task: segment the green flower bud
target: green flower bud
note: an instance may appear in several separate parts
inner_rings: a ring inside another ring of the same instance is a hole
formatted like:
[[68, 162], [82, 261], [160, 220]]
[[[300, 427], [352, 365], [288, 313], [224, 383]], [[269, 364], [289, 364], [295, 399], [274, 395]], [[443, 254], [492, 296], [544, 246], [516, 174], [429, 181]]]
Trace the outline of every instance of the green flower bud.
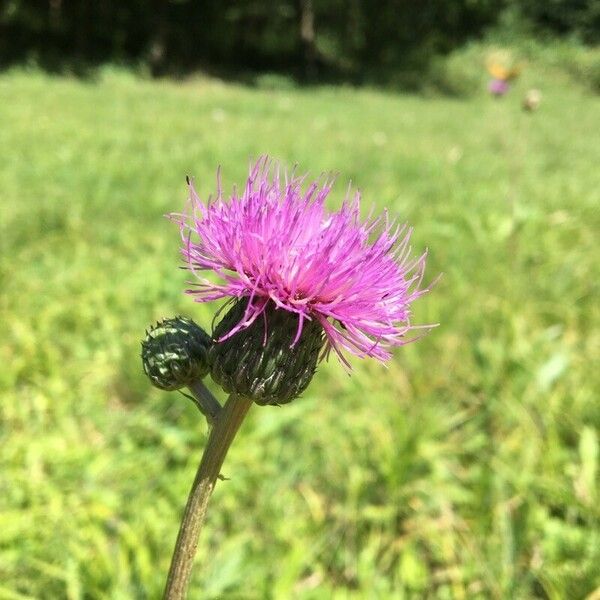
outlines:
[[192, 384], [202, 379], [208, 372], [207, 352], [213, 342], [206, 332], [190, 319], [182, 317], [177, 317], [170, 319], [166, 319], [150, 329], [142, 343], [142, 351], [141, 355], [144, 371], [154, 386], [164, 390], [173, 391]]
[[[315, 320], [305, 320], [299, 340], [292, 346], [298, 330], [298, 315], [277, 307], [271, 301], [265, 310], [267, 333], [265, 340], [265, 318], [258, 317], [249, 327], [242, 329], [223, 341], [214, 343], [209, 350], [209, 360], [212, 378], [228, 393], [234, 393], [251, 399], [259, 405], [276, 405], [289, 403], [304, 391], [312, 379], [325, 338], [322, 326]], [[213, 340], [219, 340], [235, 327], [242, 319], [248, 302], [248, 298], [242, 298], [234, 304], [213, 331]]]

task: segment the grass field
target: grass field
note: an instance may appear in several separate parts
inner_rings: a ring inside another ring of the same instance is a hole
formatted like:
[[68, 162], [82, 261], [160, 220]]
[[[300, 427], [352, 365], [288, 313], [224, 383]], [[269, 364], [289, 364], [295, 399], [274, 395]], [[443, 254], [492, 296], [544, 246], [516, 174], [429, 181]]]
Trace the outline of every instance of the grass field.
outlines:
[[[442, 599], [600, 599], [599, 362], [600, 101], [562, 73], [531, 67], [511, 94], [498, 102], [482, 94], [463, 100], [344, 88], [254, 88], [202, 78], [181, 82], [150, 82], [113, 69], [88, 82], [14, 70], [0, 76], [0, 573], [0, 599], [155, 599], [160, 597], [182, 509], [207, 435], [192, 404], [177, 394], [153, 390], [141, 372], [138, 343], [150, 321], [181, 313], [209, 327], [212, 307], [195, 305], [183, 292], [187, 273], [179, 269], [178, 230], [161, 215], [182, 209], [186, 194], [184, 175], [192, 174], [202, 195], [214, 191], [216, 165], [222, 165], [225, 187], [242, 182], [250, 159], [266, 152], [315, 175], [331, 169], [340, 173], [331, 206], [340, 202], [350, 178], [363, 192], [364, 206], [386, 207], [414, 226], [414, 251], [429, 247], [428, 278], [444, 273], [434, 291], [415, 305], [415, 322], [440, 322], [427, 338], [397, 351], [390, 368], [356, 360], [351, 378], [333, 360], [323, 365], [303, 398], [284, 408], [254, 408], [225, 464], [226, 481], [218, 484], [201, 542], [190, 598], [265, 599], [437, 598]], [[529, 85], [542, 88], [541, 109], [530, 115], [520, 111], [521, 94]]]

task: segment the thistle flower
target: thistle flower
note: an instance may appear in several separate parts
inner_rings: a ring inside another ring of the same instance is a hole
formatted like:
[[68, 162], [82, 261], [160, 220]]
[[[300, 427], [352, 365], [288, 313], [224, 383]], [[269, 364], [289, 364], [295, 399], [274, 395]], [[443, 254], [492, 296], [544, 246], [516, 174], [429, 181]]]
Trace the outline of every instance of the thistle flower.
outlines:
[[506, 81], [502, 79], [494, 79], [489, 82], [488, 91], [494, 96], [499, 97], [504, 96], [508, 92], [510, 88], [510, 84]]
[[[332, 179], [324, 179], [309, 184], [303, 189], [306, 177], [281, 176], [278, 167], [262, 156], [251, 169], [243, 193], [234, 191], [228, 201], [224, 199], [219, 177], [216, 198], [203, 203], [189, 180], [190, 204], [186, 215], [172, 215], [180, 224], [183, 243], [182, 252], [187, 267], [199, 278], [188, 291], [199, 303], [226, 298], [248, 299], [240, 320], [216, 341], [222, 342], [256, 322], [273, 305], [295, 317], [296, 331], [289, 344], [292, 349], [299, 341], [307, 320], [321, 324], [325, 338], [325, 353], [332, 349], [347, 366], [345, 351], [360, 357], [371, 357], [384, 361], [390, 358], [390, 348], [410, 342], [409, 332], [417, 327], [410, 325], [410, 304], [428, 290], [420, 288], [424, 272], [426, 253], [412, 259], [409, 243], [412, 230], [405, 225], [395, 225], [385, 213], [378, 218], [360, 222], [360, 194], [348, 195], [339, 211], [328, 212], [325, 201], [331, 189]], [[219, 281], [211, 281], [201, 274], [206, 271], [214, 273]]]
[[305, 177], [281, 175], [278, 167], [263, 156], [252, 168], [241, 195], [235, 189], [228, 200], [224, 200], [219, 176], [216, 199], [202, 202], [189, 180], [189, 210], [184, 214], [170, 216], [179, 223], [183, 242], [182, 253], [188, 269], [197, 277], [188, 291], [199, 302], [227, 299], [225, 315], [213, 329], [211, 345], [207, 346], [207, 363], [212, 377], [230, 396], [222, 408], [218, 405], [211, 432], [190, 493], [174, 551], [164, 596], [172, 600], [185, 598], [196, 546], [208, 503], [227, 451], [252, 404], [280, 404], [292, 401], [309, 385], [319, 360], [333, 350], [348, 368], [346, 353], [385, 361], [390, 358], [390, 348], [412, 342], [410, 316], [411, 303], [428, 290], [421, 288], [427, 254], [411, 259], [410, 228], [390, 221], [387, 214], [360, 222], [360, 194], [348, 195], [340, 209], [331, 213], [324, 205], [333, 181], [327, 178], [305, 185]]

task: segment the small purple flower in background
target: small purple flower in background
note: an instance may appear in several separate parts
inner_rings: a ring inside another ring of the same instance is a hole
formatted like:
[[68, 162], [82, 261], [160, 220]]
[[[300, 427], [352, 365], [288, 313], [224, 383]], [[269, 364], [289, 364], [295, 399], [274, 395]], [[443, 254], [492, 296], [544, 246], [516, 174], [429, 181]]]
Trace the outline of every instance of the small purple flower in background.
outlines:
[[497, 97], [504, 96], [508, 92], [510, 88], [510, 84], [506, 81], [501, 79], [494, 79], [490, 81], [488, 87], [488, 91], [493, 95]]
[[[297, 317], [297, 329], [291, 347], [298, 341], [307, 322], [315, 320], [322, 326], [326, 339], [325, 354], [332, 348], [344, 364], [348, 365], [343, 350], [361, 357], [369, 356], [384, 361], [390, 358], [389, 348], [407, 343], [417, 338], [406, 336], [411, 330], [431, 327], [410, 325], [410, 304], [428, 290], [420, 289], [425, 267], [426, 253], [413, 259], [409, 243], [412, 230], [405, 225], [398, 225], [389, 219], [387, 213], [360, 223], [360, 193], [347, 197], [339, 211], [329, 212], [324, 205], [333, 181], [325, 178], [306, 185], [306, 176], [281, 175], [278, 165], [273, 165], [267, 157], [261, 157], [252, 168], [242, 194], [234, 192], [228, 200], [224, 199], [219, 179], [217, 198], [203, 202], [189, 182], [190, 208], [186, 215], [172, 215], [180, 224], [183, 242], [182, 252], [188, 267], [199, 279], [188, 292], [199, 302], [228, 298], [249, 298], [242, 319], [218, 343], [250, 326], [273, 305]], [[206, 271], [215, 273], [220, 281], [213, 282], [202, 275]]]

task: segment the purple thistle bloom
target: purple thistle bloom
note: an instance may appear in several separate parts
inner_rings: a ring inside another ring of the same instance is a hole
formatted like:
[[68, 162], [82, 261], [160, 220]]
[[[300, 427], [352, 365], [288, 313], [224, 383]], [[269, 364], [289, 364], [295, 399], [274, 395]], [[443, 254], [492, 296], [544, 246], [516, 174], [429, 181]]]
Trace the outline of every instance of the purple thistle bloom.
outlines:
[[[410, 326], [410, 303], [429, 289], [420, 289], [425, 267], [426, 253], [417, 258], [411, 258], [410, 237], [412, 230], [405, 225], [399, 226], [389, 221], [387, 213], [364, 224], [360, 222], [360, 194], [347, 198], [337, 212], [328, 212], [323, 204], [332, 186], [331, 178], [313, 182], [302, 190], [306, 178], [287, 174], [281, 179], [278, 166], [273, 169], [269, 159], [263, 156], [252, 168], [241, 196], [235, 190], [227, 202], [223, 198], [219, 174], [216, 200], [201, 201], [189, 179], [190, 209], [185, 215], [171, 215], [180, 225], [183, 243], [182, 252], [187, 266], [199, 279], [188, 292], [199, 302], [247, 297], [249, 301], [242, 319], [230, 332], [218, 341], [224, 341], [265, 314], [266, 307], [271, 301], [280, 309], [297, 315], [298, 323], [294, 344], [299, 340], [305, 320], [317, 320], [323, 328], [327, 342], [325, 355], [332, 348], [343, 363], [349, 366], [343, 354], [344, 350], [361, 357], [370, 356], [384, 361], [390, 358], [389, 348], [411, 342], [406, 333], [413, 329], [431, 326]], [[201, 271], [212, 271], [221, 280], [216, 283], [202, 276]]]
[[488, 89], [491, 94], [495, 96], [503, 96], [509, 91], [510, 87], [509, 83], [507, 81], [500, 79], [494, 79], [489, 82]]

